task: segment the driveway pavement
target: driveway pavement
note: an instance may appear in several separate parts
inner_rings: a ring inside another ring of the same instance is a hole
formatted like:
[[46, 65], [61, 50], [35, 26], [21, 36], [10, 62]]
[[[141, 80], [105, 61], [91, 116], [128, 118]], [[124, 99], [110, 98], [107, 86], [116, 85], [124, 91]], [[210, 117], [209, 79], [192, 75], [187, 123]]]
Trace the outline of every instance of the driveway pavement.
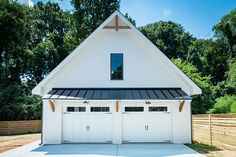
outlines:
[[104, 144], [70, 144], [54, 145], [50, 145], [40, 146], [38, 141], [30, 144], [0, 154], [0, 157], [118, 157], [174, 157], [205, 157], [202, 155], [184, 145], [178, 144], [124, 144], [120, 145]]

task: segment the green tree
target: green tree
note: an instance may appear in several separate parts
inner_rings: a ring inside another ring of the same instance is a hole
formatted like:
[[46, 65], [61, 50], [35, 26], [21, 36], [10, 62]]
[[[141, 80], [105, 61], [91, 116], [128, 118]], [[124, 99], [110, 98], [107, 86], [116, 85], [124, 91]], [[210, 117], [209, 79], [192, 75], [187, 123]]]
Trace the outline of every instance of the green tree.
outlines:
[[228, 53], [229, 53], [231, 58], [236, 57], [236, 9], [233, 9], [230, 13], [225, 15], [226, 16], [222, 17], [220, 22], [213, 27], [213, 29], [217, 38], [221, 39], [226, 41], [229, 46]]
[[227, 73], [228, 76], [226, 81], [228, 88], [229, 86], [232, 90], [233, 89], [235, 90], [231, 92], [233, 93], [231, 94], [236, 93], [236, 58], [235, 58], [231, 60], [229, 67], [229, 71]]
[[28, 90], [25, 85], [11, 84], [7, 86], [4, 86], [0, 85], [1, 90], [0, 91], [0, 120], [22, 120], [27, 119], [25, 120], [36, 119], [40, 119], [41, 117], [41, 109], [42, 103], [41, 98], [37, 97], [38, 96], [27, 95], [28, 93], [24, 90]]
[[[64, 11], [59, 7], [58, 3], [54, 3], [50, 2], [45, 3], [39, 2], [31, 9], [31, 15], [33, 20], [31, 22], [31, 43], [29, 46], [29, 50], [32, 54], [29, 62], [31, 63], [30, 72], [32, 79], [36, 79], [36, 83], [40, 81], [53, 69], [69, 54], [70, 48], [66, 44], [64, 40], [66, 35], [71, 28], [71, 17], [72, 15], [68, 12]], [[39, 60], [40, 57], [43, 60]]]
[[189, 46], [190, 46], [193, 39], [193, 37], [187, 32], [185, 32], [182, 26], [176, 23], [169, 21], [167, 22], [161, 21], [159, 22], [153, 23], [139, 28], [142, 33], [150, 40], [165, 54], [170, 58], [176, 58], [187, 59]]
[[40, 82], [55, 66], [55, 63], [53, 62], [57, 56], [57, 50], [55, 47], [55, 46], [52, 41], [47, 39], [47, 40], [40, 42], [37, 46], [33, 48], [31, 53], [32, 55], [30, 61], [29, 61], [31, 65], [30, 68], [30, 74], [31, 74], [33, 78], [31, 79], [35, 79], [36, 82]]
[[7, 0], [1, 0], [0, 3], [0, 59], [0, 80], [1, 84], [8, 84], [14, 82], [20, 83], [20, 78], [27, 68], [26, 65], [28, 65], [24, 62], [23, 58], [27, 56], [27, 51], [24, 49], [27, 47], [28, 37], [30, 34], [27, 16], [28, 12], [27, 7], [18, 4], [14, 2], [10, 2]]
[[96, 0], [72, 0], [71, 2], [74, 7], [74, 14], [75, 24], [76, 32], [75, 30], [76, 36], [75, 40], [78, 41], [78, 45], [81, 42], [90, 34], [103, 22], [115, 11], [120, 8], [120, 0], [104, 0], [100, 1]]
[[125, 19], [126, 17], [135, 27], [136, 25], [136, 21], [129, 16], [128, 13], [125, 13], [124, 17], [125, 15]]
[[188, 50], [187, 61], [191, 63], [197, 67], [199, 71], [204, 72], [205, 69], [204, 69], [202, 60], [201, 55], [204, 50], [204, 44], [205, 40], [199, 39], [195, 39], [195, 41], [194, 39], [190, 45], [189, 44]]
[[203, 42], [202, 43], [202, 50], [200, 54], [200, 56], [203, 66], [203, 70], [202, 72], [206, 75], [210, 75], [212, 83], [215, 85], [220, 82], [225, 80], [227, 78], [226, 73], [228, 70], [228, 61], [229, 57], [227, 51], [227, 45], [221, 40], [215, 40], [209, 39], [211, 40], [206, 40]]
[[200, 95], [192, 100], [192, 112], [193, 114], [200, 113], [206, 113], [212, 106], [214, 102], [214, 98], [212, 95], [212, 85], [210, 81], [210, 77], [208, 76], [203, 76], [195, 66], [190, 63], [189, 62], [177, 59], [173, 59], [172, 61], [191, 79], [192, 80], [202, 89], [202, 95]]

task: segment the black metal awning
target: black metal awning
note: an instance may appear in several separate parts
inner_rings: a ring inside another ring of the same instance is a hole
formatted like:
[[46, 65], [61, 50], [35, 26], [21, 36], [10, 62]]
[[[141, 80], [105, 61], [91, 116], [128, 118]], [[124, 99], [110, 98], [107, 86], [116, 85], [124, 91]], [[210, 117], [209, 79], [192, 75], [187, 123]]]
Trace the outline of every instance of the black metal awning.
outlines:
[[151, 99], [156, 100], [187, 100], [192, 98], [186, 94], [181, 88], [54, 88], [42, 97], [44, 98], [42, 99], [51, 99], [72, 100], [82, 99], [87, 100], [118, 100], [116, 99], [123, 100], [141, 100], [139, 99], [147, 100]]

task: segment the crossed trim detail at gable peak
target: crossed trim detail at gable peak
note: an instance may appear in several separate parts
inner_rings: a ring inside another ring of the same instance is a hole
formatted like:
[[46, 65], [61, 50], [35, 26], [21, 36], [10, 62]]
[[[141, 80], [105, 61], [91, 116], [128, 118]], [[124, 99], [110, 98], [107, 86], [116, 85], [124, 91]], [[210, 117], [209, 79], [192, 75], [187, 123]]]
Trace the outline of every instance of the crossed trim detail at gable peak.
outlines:
[[107, 25], [102, 28], [105, 29], [115, 29], [117, 31], [120, 29], [131, 29], [130, 26], [125, 26], [119, 25], [119, 19], [117, 14], [115, 17], [115, 25], [109, 26], [111, 25]]

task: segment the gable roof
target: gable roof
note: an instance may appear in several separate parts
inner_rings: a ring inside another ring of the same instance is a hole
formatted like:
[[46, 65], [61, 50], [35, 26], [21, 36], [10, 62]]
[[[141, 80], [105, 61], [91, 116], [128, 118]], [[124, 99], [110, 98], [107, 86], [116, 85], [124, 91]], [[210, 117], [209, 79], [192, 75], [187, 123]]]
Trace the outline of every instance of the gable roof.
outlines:
[[149, 45], [152, 51], [156, 53], [156, 55], [159, 55], [159, 58], [177, 75], [185, 81], [188, 85], [190, 93], [190, 95], [197, 95], [202, 93], [201, 89], [191, 80], [173, 63], [169, 60], [170, 59], [166, 56], [145, 36], [130, 22], [124, 17], [124, 15], [117, 10], [111, 15], [87, 38], [70, 54], [54, 69], [32, 90], [32, 94], [41, 95], [49, 91], [44, 91], [43, 86], [58, 73], [61, 69], [75, 57], [81, 49], [87, 45], [88, 45], [89, 41], [95, 37], [98, 33], [98, 32], [102, 30], [104, 26], [109, 25], [112, 20], [117, 16], [121, 19], [123, 23], [124, 23], [131, 28], [131, 30], [135, 32], [138, 37], [144, 42]]

